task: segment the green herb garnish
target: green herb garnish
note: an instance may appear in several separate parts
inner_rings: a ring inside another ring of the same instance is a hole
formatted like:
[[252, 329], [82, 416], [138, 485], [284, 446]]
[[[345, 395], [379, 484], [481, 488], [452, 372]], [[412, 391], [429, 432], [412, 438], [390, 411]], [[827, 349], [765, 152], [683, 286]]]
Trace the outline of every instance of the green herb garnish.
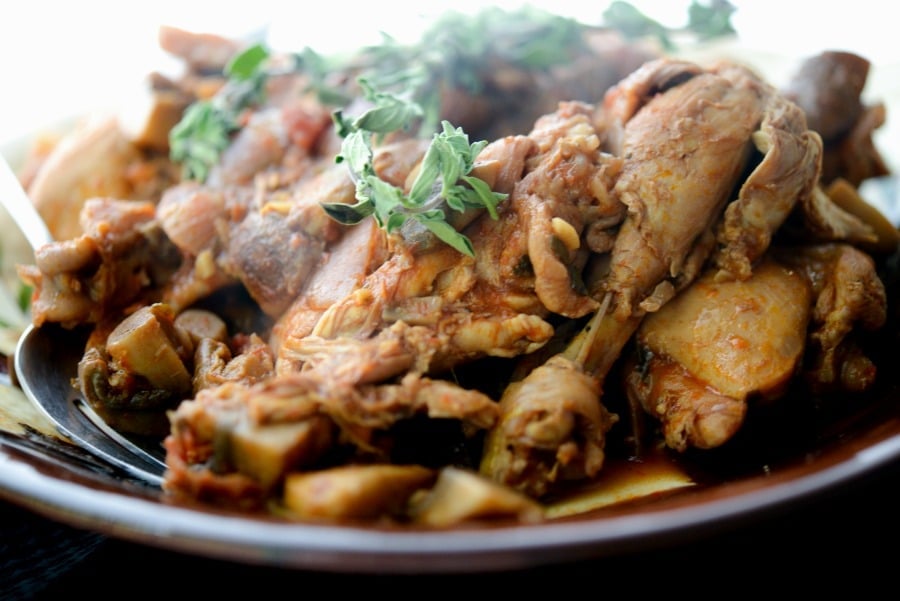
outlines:
[[417, 104], [374, 89], [364, 78], [360, 83], [374, 106], [354, 119], [346, 118], [341, 111], [336, 111], [334, 117], [338, 132], [343, 136], [342, 148], [335, 161], [346, 163], [356, 186], [356, 204], [326, 203], [322, 205], [329, 216], [343, 224], [354, 224], [371, 215], [386, 232], [395, 232], [410, 219], [418, 222], [441, 240], [468, 256], [475, 256], [471, 240], [447, 223], [444, 207], [463, 212], [470, 209], [486, 209], [493, 218], [497, 218], [497, 204], [506, 198], [505, 194], [493, 192], [485, 182], [469, 174], [476, 158], [487, 142], [481, 141], [470, 144], [467, 134], [446, 121], [442, 121], [442, 131], [435, 134], [408, 194], [378, 177], [374, 168], [373, 141], [384, 135], [405, 128], [423, 112]]
[[180, 121], [169, 133], [170, 157], [175, 163], [181, 163], [184, 178], [200, 181], [205, 181], [210, 171], [230, 142], [231, 136], [239, 127], [239, 115], [245, 109], [263, 101], [266, 73], [262, 67], [269, 56], [268, 49], [258, 44], [246, 49], [231, 60], [225, 70], [230, 80], [211, 99], [194, 103], [188, 108]]
[[420, 43], [402, 46], [389, 36], [383, 35], [382, 44], [364, 49], [355, 59], [355, 68], [380, 89], [402, 95], [407, 94], [423, 108], [419, 131], [424, 136], [429, 136], [439, 129], [441, 90], [447, 88], [459, 88], [473, 95], [481, 94], [484, 83], [498, 66], [535, 72], [568, 63], [588, 48], [583, 34], [587, 26], [571, 18], [555, 15], [528, 6], [511, 12], [491, 6], [471, 15], [448, 10], [423, 33]]
[[681, 28], [670, 28], [651, 18], [629, 3], [616, 0], [603, 12], [603, 21], [609, 27], [619, 31], [628, 38], [634, 39], [643, 38], [655, 38], [665, 50], [674, 50], [676, 45], [670, 36], [679, 32], [692, 34], [702, 41], [736, 33], [729, 20], [736, 9], [728, 0], [712, 0], [707, 4], [702, 4], [697, 0], [693, 0], [688, 10], [688, 24]]
[[30, 310], [33, 291], [33, 287], [25, 284], [21, 284], [18, 289], [16, 301], [19, 308], [22, 312], [27, 314]]
[[[357, 92], [346, 84], [362, 76], [379, 89], [409, 98], [420, 106], [418, 133], [426, 138], [440, 129], [442, 89], [457, 87], [477, 96], [497, 65], [535, 72], [567, 63], [586, 50], [585, 30], [591, 27], [572, 19], [526, 6], [512, 12], [492, 6], [470, 15], [449, 10], [422, 34], [420, 43], [404, 46], [385, 34], [381, 44], [361, 49], [346, 60], [320, 55], [308, 48], [293, 55], [292, 70], [304, 73], [309, 79], [308, 91], [315, 92], [324, 104], [336, 107], [346, 106]], [[261, 44], [249, 48], [234, 58], [225, 70], [230, 79], [213, 99], [192, 104], [170, 133], [171, 159], [182, 164], [184, 178], [204, 181], [240, 124], [239, 118], [243, 110], [261, 102], [267, 73], [265, 68], [269, 53]], [[689, 24], [682, 29], [669, 29], [640, 12], [628, 2], [612, 2], [603, 14], [605, 26], [622, 31], [628, 38], [655, 37], [667, 48], [674, 47], [669, 35], [676, 31], [691, 32], [703, 39], [735, 33], [730, 21], [734, 8], [727, 0], [711, 0], [706, 5], [694, 0], [689, 8]]]
[[736, 9], [728, 0], [712, 0], [707, 7], [694, 0], [689, 7], [689, 15], [688, 30], [696, 34], [700, 40], [706, 40], [734, 34], [737, 32], [731, 23], [731, 17]]

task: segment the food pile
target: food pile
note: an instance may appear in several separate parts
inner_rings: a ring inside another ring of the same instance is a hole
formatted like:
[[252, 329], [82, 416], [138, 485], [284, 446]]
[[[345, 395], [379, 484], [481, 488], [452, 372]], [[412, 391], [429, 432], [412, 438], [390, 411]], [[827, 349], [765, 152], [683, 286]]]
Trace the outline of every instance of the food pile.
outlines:
[[139, 129], [113, 118], [84, 125], [30, 161], [22, 177], [56, 238], [18, 272], [32, 288], [32, 322], [88, 331], [74, 387], [118, 428], [160, 438], [168, 466], [163, 489], [171, 498], [297, 519], [392, 522], [442, 526], [480, 520], [542, 521], [551, 502], [602, 478], [610, 461], [639, 463], [658, 450], [676, 457], [719, 452], [734, 444], [753, 415], [798, 391], [818, 397], [871, 391], [881, 376], [870, 342], [888, 321], [888, 293], [881, 271], [900, 240], [896, 229], [858, 195], [860, 182], [889, 172], [871, 140], [885, 109], [861, 102], [868, 62], [843, 51], [811, 57], [787, 89], [778, 90], [747, 66], [728, 60], [705, 65], [677, 58], [609, 30], [534, 12], [498, 13], [492, 9], [476, 16], [450, 15], [415, 48], [387, 43], [336, 62], [313, 52], [283, 53], [214, 35], [162, 28], [161, 47], [184, 60], [183, 75], [151, 77], [154, 106]]

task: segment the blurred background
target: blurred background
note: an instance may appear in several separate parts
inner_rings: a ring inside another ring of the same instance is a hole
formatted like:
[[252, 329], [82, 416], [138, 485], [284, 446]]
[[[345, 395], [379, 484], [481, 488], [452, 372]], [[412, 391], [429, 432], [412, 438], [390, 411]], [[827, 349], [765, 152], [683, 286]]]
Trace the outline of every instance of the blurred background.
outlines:
[[[313, 10], [310, 4], [260, 0], [240, 3], [203, 0], [159, 0], [137, 3], [93, 0], [67, 1], [33, 0], [19, 3], [0, 22], [0, 47], [3, 98], [0, 102], [0, 142], [26, 134], [43, 125], [90, 109], [121, 106], [145, 90], [145, 77], [151, 70], [165, 70], [169, 59], [157, 46], [157, 30], [162, 24], [238, 37], [265, 35], [272, 46], [290, 51], [308, 46], [323, 54], [379, 41], [382, 31], [402, 41], [416, 42], [427, 22], [449, 9], [474, 12], [486, 5], [483, 1], [424, 2], [316, 3]], [[731, 0], [735, 10], [731, 21], [737, 31], [737, 42], [747, 56], [773, 67], [790, 68], [790, 60], [811, 55], [825, 49], [853, 50], [873, 62], [868, 95], [894, 95], [900, 83], [900, 44], [896, 43], [894, 22], [883, 1], [863, 0], [840, 4], [801, 0]], [[524, 2], [500, 1], [493, 3], [507, 10], [528, 5], [600, 25], [609, 2], [555, 0]], [[664, 25], [675, 28], [686, 25], [691, 0], [631, 0], [633, 6]], [[890, 113], [881, 138], [891, 155], [898, 139]], [[774, 70], [771, 77], [778, 79], [786, 72]]]

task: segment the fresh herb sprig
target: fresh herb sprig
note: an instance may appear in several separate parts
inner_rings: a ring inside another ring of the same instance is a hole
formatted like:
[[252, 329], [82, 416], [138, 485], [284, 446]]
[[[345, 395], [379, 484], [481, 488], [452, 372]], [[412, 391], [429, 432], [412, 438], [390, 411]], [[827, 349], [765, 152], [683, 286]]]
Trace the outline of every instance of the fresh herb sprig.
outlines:
[[418, 43], [405, 45], [384, 34], [380, 45], [364, 48], [355, 58], [353, 68], [358, 70], [379, 89], [398, 94], [407, 94], [424, 109], [418, 131], [427, 136], [440, 129], [441, 89], [459, 88], [473, 95], [482, 94], [484, 85], [498, 65], [533, 72], [568, 63], [588, 50], [584, 32], [588, 26], [573, 19], [526, 6], [515, 10], [507, 10], [497, 7], [485, 7], [473, 15], [450, 10], [444, 13], [424, 31]]
[[263, 67], [270, 53], [263, 45], [257, 43], [232, 58], [224, 70], [228, 80], [216, 94], [209, 99], [193, 103], [186, 110], [182, 118], [169, 133], [170, 159], [182, 165], [182, 174], [185, 179], [205, 181], [210, 171], [230, 142], [231, 135], [240, 128], [239, 117], [243, 110], [261, 102], [264, 98], [264, 86], [267, 75]]
[[344, 224], [355, 224], [370, 216], [389, 233], [397, 231], [409, 220], [417, 221], [441, 240], [462, 253], [474, 257], [474, 250], [471, 241], [447, 222], [444, 207], [461, 212], [471, 209], [486, 209], [492, 218], [497, 218], [497, 206], [507, 195], [492, 191], [486, 182], [470, 174], [476, 158], [487, 143], [483, 140], [471, 144], [467, 134], [446, 121], [442, 121], [442, 131], [435, 134], [408, 193], [380, 178], [375, 171], [373, 144], [382, 136], [408, 127], [423, 114], [419, 104], [377, 90], [363, 78], [360, 83], [373, 107], [355, 118], [347, 118], [341, 110], [334, 113], [338, 133], [343, 137], [341, 151], [335, 161], [346, 163], [356, 186], [356, 203], [352, 205], [337, 203], [323, 203], [323, 207], [329, 216]]
[[710, 0], [706, 4], [693, 0], [688, 9], [688, 22], [683, 28], [670, 28], [651, 18], [629, 2], [617, 0], [610, 4], [603, 13], [603, 21], [605, 25], [620, 32], [626, 37], [632, 39], [655, 38], [665, 50], [671, 51], [677, 47], [671, 36], [680, 33], [691, 34], [702, 41], [735, 34], [735, 30], [731, 23], [731, 17], [736, 9], [728, 0]]
[[[294, 54], [292, 69], [306, 74], [310, 81], [308, 91], [315, 92], [323, 103], [337, 107], [346, 106], [357, 92], [345, 84], [363, 76], [382, 90], [409, 97], [422, 107], [417, 133], [427, 137], [440, 129], [442, 90], [456, 87], [477, 96], [498, 64], [528, 71], [537, 71], [568, 63], [588, 48], [584, 32], [591, 27], [573, 19], [527, 7], [509, 11], [495, 7], [485, 8], [472, 15], [449, 11], [436, 20], [423, 34], [419, 43], [404, 46], [385, 34], [381, 44], [363, 48], [346, 59], [322, 56], [309, 48]], [[170, 134], [171, 158], [181, 164], [186, 178], [204, 181], [238, 128], [242, 110], [262, 100], [265, 79], [270, 75], [264, 68], [270, 52], [258, 44], [236, 56], [225, 70], [230, 79], [213, 99], [192, 104]], [[668, 29], [624, 1], [612, 2], [603, 14], [604, 26], [621, 31], [628, 38], [657, 37], [665, 48], [673, 48], [671, 34], [688, 31], [703, 40], [735, 33], [729, 20], [735, 9], [727, 0], [693, 0], [689, 8], [689, 22], [683, 29]]]

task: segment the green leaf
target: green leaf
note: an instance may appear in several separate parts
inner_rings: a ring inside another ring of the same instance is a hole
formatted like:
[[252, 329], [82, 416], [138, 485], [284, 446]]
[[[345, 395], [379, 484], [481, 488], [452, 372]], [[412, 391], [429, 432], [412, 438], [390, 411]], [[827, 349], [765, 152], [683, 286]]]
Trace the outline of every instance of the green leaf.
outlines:
[[245, 80], [256, 74], [268, 58], [270, 54], [268, 49], [261, 44], [254, 44], [233, 57], [226, 66], [225, 70], [225, 74], [239, 80]]
[[471, 188], [477, 197], [479, 203], [485, 207], [492, 219], [498, 219], [499, 217], [497, 210], [498, 202], [507, 199], [508, 194], [499, 194], [492, 191], [486, 182], [478, 178], [466, 175], [462, 178]]
[[329, 106], [345, 106], [351, 102], [352, 98], [337, 82], [333, 83], [328, 81], [332, 74], [339, 73], [342, 68], [340, 61], [328, 58], [316, 52], [312, 48], [307, 47], [299, 52], [291, 55], [294, 71], [305, 73], [310, 81], [306, 90], [315, 93], [320, 102]]
[[182, 164], [183, 174], [186, 179], [204, 181], [220, 155], [228, 146], [231, 134], [237, 127], [235, 120], [229, 113], [216, 106], [210, 100], [189, 106], [182, 118], [169, 132], [170, 156], [174, 162]]
[[368, 137], [363, 131], [357, 130], [347, 135], [343, 140], [340, 154], [338, 160], [347, 162], [352, 173], [360, 175], [368, 173], [371, 167], [373, 160], [373, 154]]
[[396, 219], [392, 220], [391, 217], [402, 206], [404, 198], [402, 190], [383, 180], [373, 173], [365, 178], [371, 190], [371, 198], [374, 205], [374, 213], [379, 225], [386, 228], [389, 233], [397, 230], [398, 226], [396, 224]]
[[32, 296], [34, 290], [32, 286], [23, 283], [18, 289], [17, 302], [19, 308], [26, 314], [30, 309]]
[[377, 92], [367, 80], [363, 78], [359, 82], [365, 93], [365, 97], [373, 102], [373, 106], [354, 120], [354, 128], [371, 132], [383, 134], [405, 129], [416, 119], [422, 116], [422, 108], [414, 103], [391, 94]]
[[713, 0], [707, 5], [700, 4], [697, 0], [693, 0], [688, 10], [688, 29], [696, 33], [701, 40], [705, 40], [728, 35], [734, 34], [735, 30], [731, 23], [731, 17], [736, 9], [728, 0]]
[[410, 188], [409, 199], [411, 203], [420, 205], [424, 203], [432, 196], [437, 179], [441, 173], [440, 155], [432, 144], [426, 151], [426, 153], [421, 162], [417, 175]]
[[410, 120], [420, 116], [421, 112], [414, 104], [377, 90], [368, 82], [363, 82], [367, 98], [373, 103], [372, 107], [355, 119], [349, 119], [340, 110], [333, 112], [333, 119], [339, 131], [344, 137], [336, 162], [346, 164], [356, 185], [357, 204], [353, 206], [323, 203], [323, 207], [327, 214], [342, 223], [351, 224], [370, 214], [375, 218], [377, 223], [389, 233], [397, 231], [410, 219], [417, 220], [440, 239], [468, 255], [474, 252], [470, 241], [447, 223], [441, 205], [459, 211], [485, 207], [493, 218], [497, 217], [496, 204], [507, 196], [492, 192], [486, 183], [469, 175], [477, 155], [487, 143], [482, 141], [470, 145], [467, 134], [460, 128], [455, 128], [447, 121], [442, 122], [442, 131], [434, 136], [424, 156], [409, 193], [379, 178], [374, 168], [373, 137], [408, 126]]
[[664, 49], [670, 50], [674, 48], [674, 45], [669, 37], [667, 28], [655, 20], [650, 18], [630, 3], [624, 1], [616, 0], [610, 4], [603, 13], [603, 21], [609, 26], [619, 31], [628, 38], [634, 39], [644, 37], [654, 37], [660, 42]]
[[417, 214], [415, 218], [438, 238], [458, 251], [468, 256], [475, 257], [474, 248], [470, 240], [464, 235], [456, 230], [445, 221], [443, 213], [441, 211], [439, 216], [431, 214]]
[[328, 216], [342, 224], [347, 225], [353, 225], [358, 223], [373, 213], [374, 209], [372, 203], [368, 201], [364, 201], [351, 205], [340, 203], [322, 203], [321, 205]]

